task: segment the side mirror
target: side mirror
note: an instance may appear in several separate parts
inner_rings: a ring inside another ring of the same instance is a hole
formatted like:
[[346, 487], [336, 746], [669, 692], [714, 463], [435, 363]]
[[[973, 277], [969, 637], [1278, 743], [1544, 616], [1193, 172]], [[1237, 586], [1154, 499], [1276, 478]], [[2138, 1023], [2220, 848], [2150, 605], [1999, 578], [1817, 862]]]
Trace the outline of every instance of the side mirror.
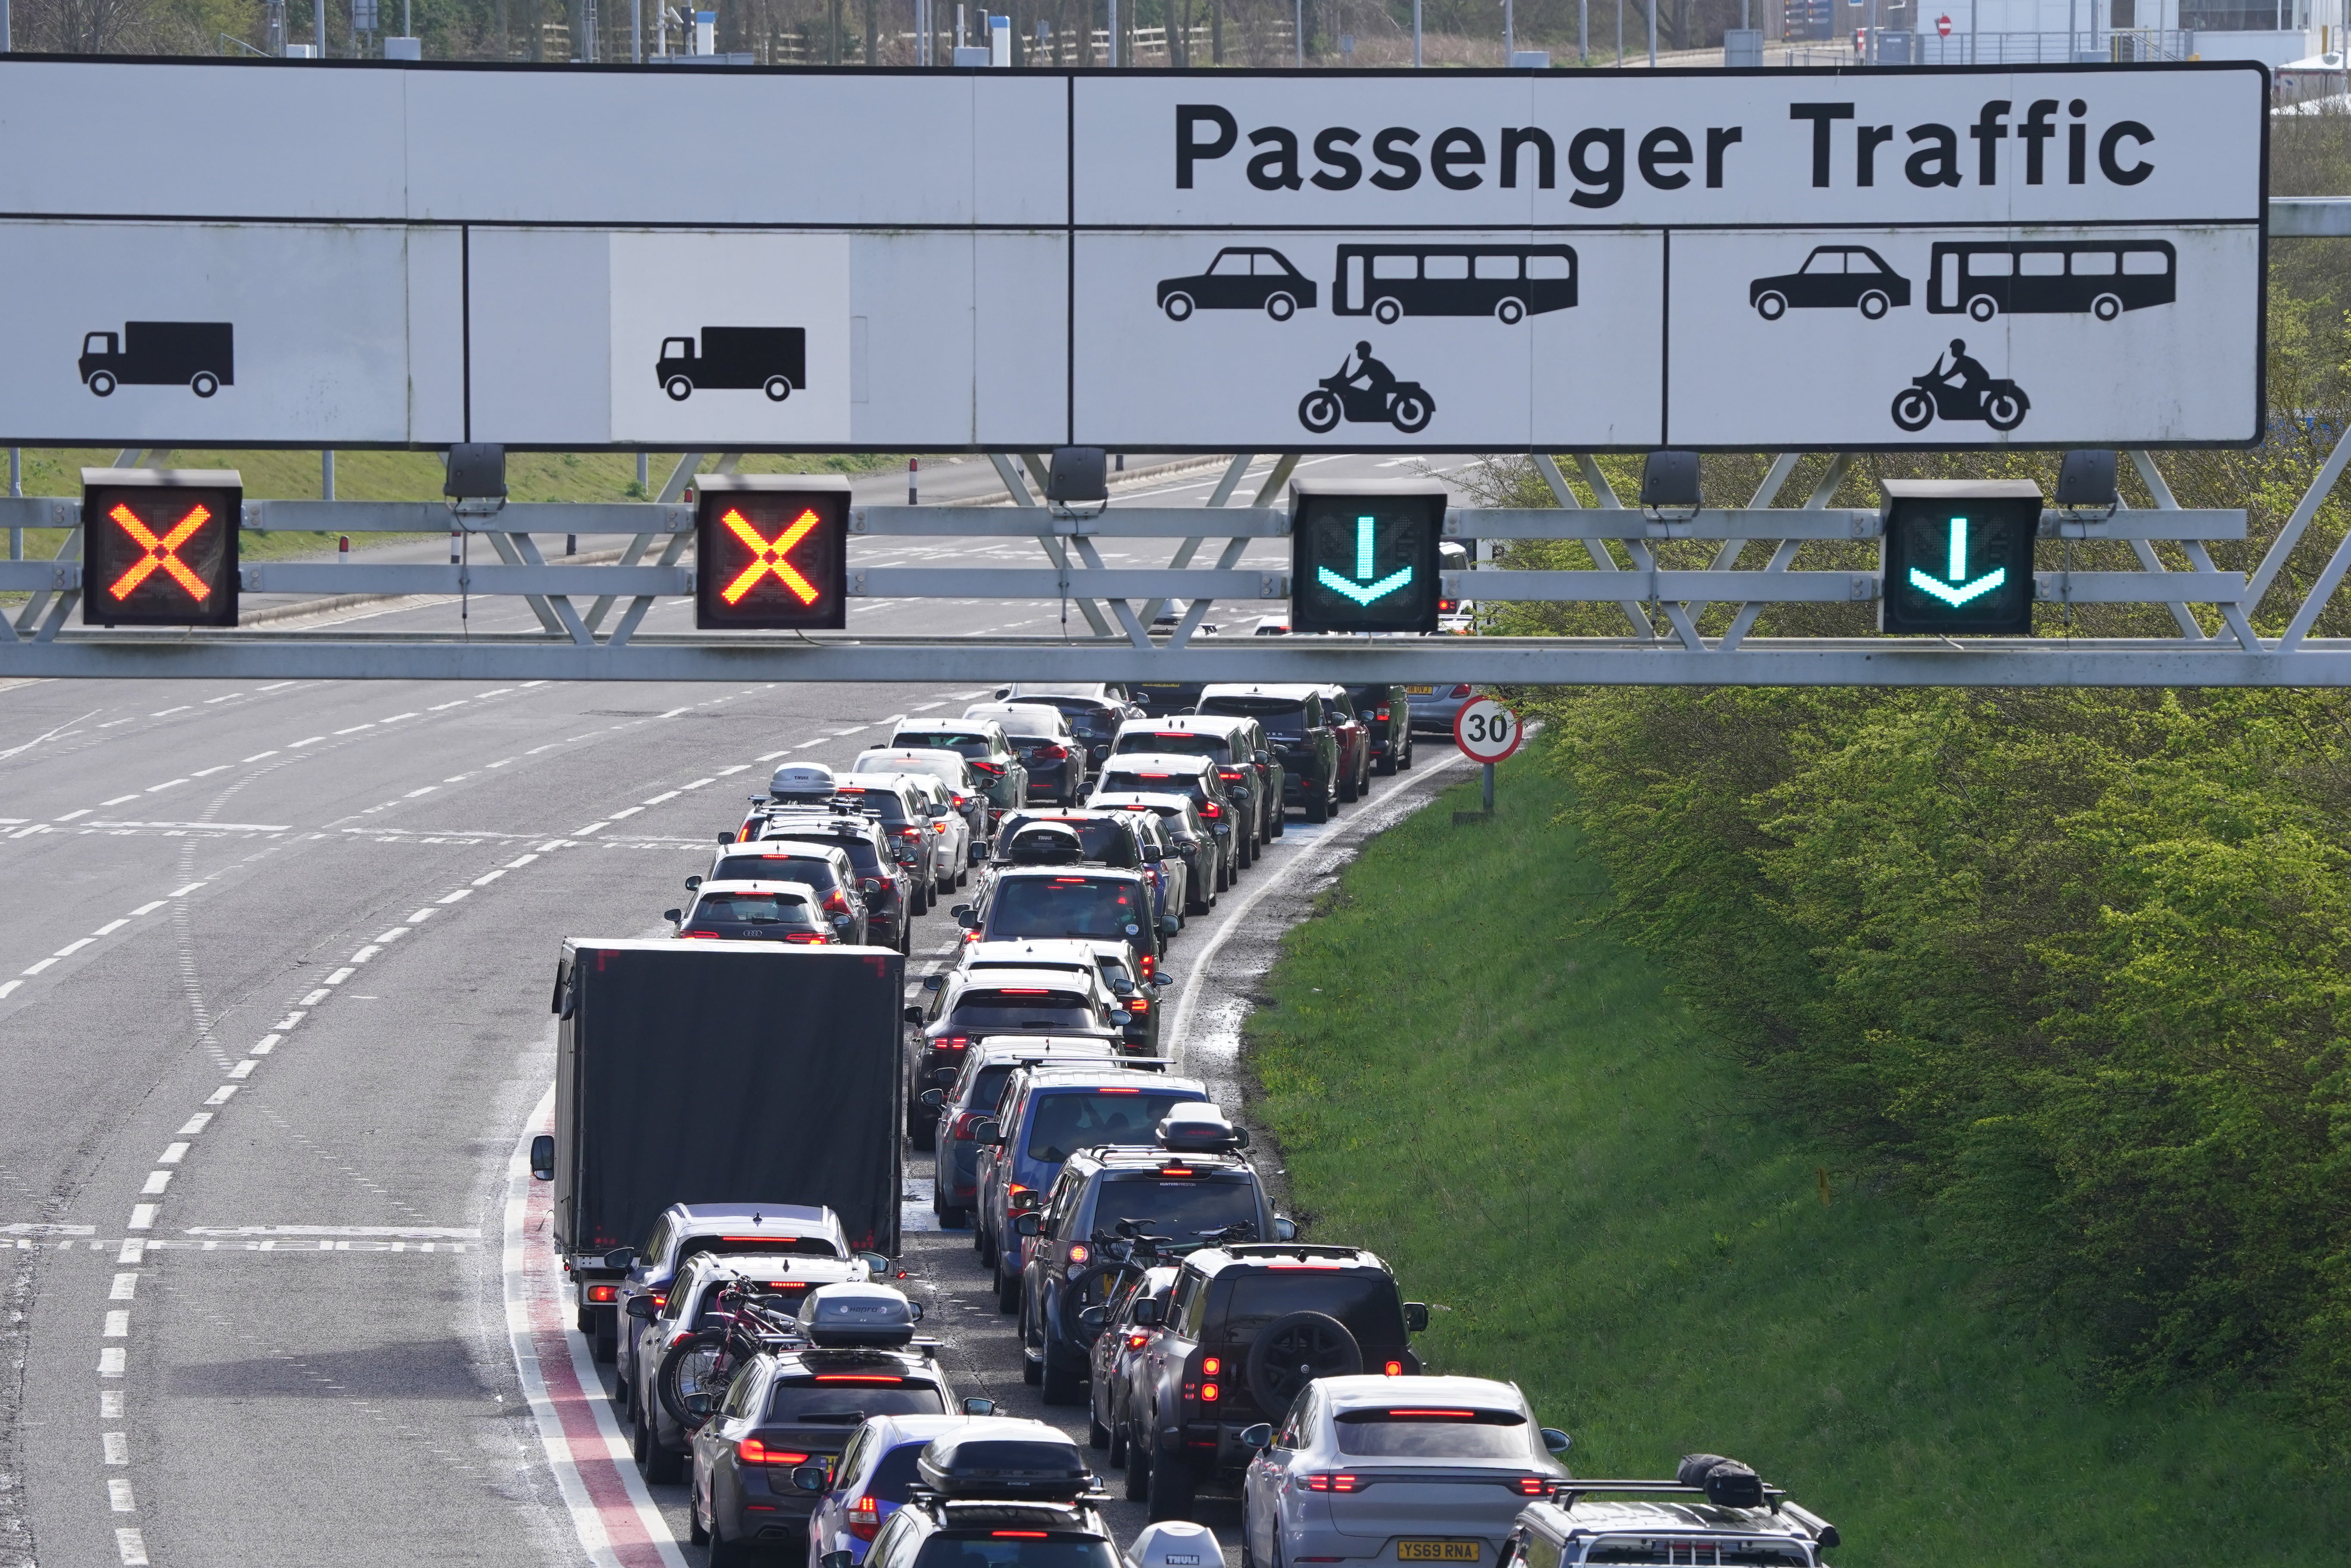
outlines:
[[918, 1096], [918, 1103], [935, 1109], [943, 1106], [945, 1101], [945, 1092], [943, 1088], [935, 1087], [925, 1091]]
[[823, 1465], [802, 1465], [792, 1469], [789, 1473], [791, 1482], [795, 1489], [805, 1492], [820, 1494], [826, 1490], [827, 1475]]
[[868, 894], [876, 893], [882, 890], [884, 883], [878, 877], [866, 877], [860, 880], [859, 888], [861, 892]]
[[1416, 1333], [1426, 1332], [1429, 1326], [1430, 1317], [1429, 1308], [1426, 1303], [1413, 1302], [1404, 1303], [1404, 1321], [1408, 1333]]
[[1176, 983], [1175, 977], [1162, 971], [1156, 973], [1152, 977], [1151, 983], [1155, 987], [1165, 988]]
[[1129, 1309], [1129, 1320], [1139, 1327], [1158, 1327], [1164, 1323], [1164, 1303], [1154, 1298], [1135, 1301]]
[[1157, 923], [1157, 929], [1160, 935], [1168, 938], [1173, 938], [1180, 932], [1181, 923], [1179, 918], [1174, 915], [1166, 915], [1161, 917]]
[[836, 914], [831, 919], [831, 924], [837, 929], [845, 930], [851, 927], [853, 923], [852, 918], [846, 914]]
[[1040, 1216], [1033, 1210], [1021, 1213], [1014, 1217], [1014, 1228], [1018, 1235], [1026, 1238], [1035, 1238], [1040, 1234]]
[[639, 1294], [630, 1298], [625, 1304], [625, 1313], [633, 1319], [649, 1320], [655, 1314], [655, 1306], [650, 1295]]
[[856, 1260], [864, 1263], [871, 1274], [885, 1277], [893, 1272], [892, 1262], [889, 1258], [876, 1251], [863, 1251], [853, 1254]]
[[1107, 1307], [1098, 1304], [1085, 1307], [1078, 1314], [1078, 1320], [1081, 1326], [1091, 1332], [1100, 1331], [1107, 1322]]
[[633, 1268], [637, 1260], [637, 1253], [632, 1247], [623, 1246], [610, 1250], [603, 1256], [602, 1262], [605, 1267], [626, 1272]]
[[999, 1124], [995, 1118], [983, 1118], [975, 1124], [972, 1133], [973, 1139], [976, 1143], [989, 1147], [999, 1147], [1002, 1141]]
[[933, 1073], [934, 1082], [942, 1088], [951, 1087], [958, 1075], [956, 1067], [940, 1067]]
[[1133, 994], [1135, 989], [1134, 982], [1122, 975], [1111, 978], [1109, 981], [1110, 989], [1118, 996], [1124, 997]]
[[698, 875], [685, 878], [684, 885], [686, 890], [692, 891], [696, 890], [703, 885], [704, 878]]
[[905, 1023], [920, 1026], [925, 1023], [925, 1011], [920, 1005], [909, 1005], [904, 1009], [903, 1017]]
[[945, 975], [940, 973], [933, 973], [924, 977], [922, 983], [924, 990], [935, 992], [943, 989]]
[[967, 930], [974, 930], [978, 929], [980, 922], [977, 914], [967, 908], [954, 916], [959, 927]]
[[1555, 1455], [1566, 1453], [1573, 1443], [1569, 1434], [1555, 1428], [1543, 1428], [1540, 1429], [1540, 1435], [1547, 1451]]
[[1259, 750], [1252, 753], [1252, 762], [1259, 766], [1270, 766], [1272, 759], [1269, 752], [1262, 750]]
[[820, 1568], [854, 1568], [854, 1559], [851, 1552], [844, 1550], [824, 1553], [818, 1560]]
[[1273, 1228], [1276, 1241], [1285, 1242], [1294, 1241], [1297, 1235], [1297, 1226], [1291, 1219], [1286, 1216], [1275, 1215]]
[[533, 1178], [538, 1180], [552, 1181], [555, 1172], [555, 1142], [552, 1135], [538, 1135], [533, 1138], [530, 1149], [530, 1168]]
[[1245, 1446], [1260, 1450], [1270, 1447], [1274, 1431], [1270, 1424], [1259, 1422], [1245, 1428], [1238, 1434], [1238, 1439]]
[[962, 1400], [962, 1412], [969, 1417], [981, 1417], [993, 1416], [997, 1409], [997, 1402], [984, 1397], [967, 1397]]
[[911, 1320], [915, 1323], [920, 1323], [923, 1318], [925, 1310], [921, 1303], [909, 1303], [909, 1310]]
[[663, 918], [667, 921], [674, 925], [682, 922], [682, 909], [673, 908], [664, 911]]
[[973, 906], [967, 904], [961, 904], [952, 907], [949, 912], [952, 917], [961, 921], [974, 913]]
[[716, 835], [716, 842], [722, 846], [737, 842], [737, 836], [732, 832], [723, 832]]
[[1165, 857], [1161, 849], [1155, 846], [1145, 846], [1141, 852], [1142, 863], [1148, 865], [1161, 864]]

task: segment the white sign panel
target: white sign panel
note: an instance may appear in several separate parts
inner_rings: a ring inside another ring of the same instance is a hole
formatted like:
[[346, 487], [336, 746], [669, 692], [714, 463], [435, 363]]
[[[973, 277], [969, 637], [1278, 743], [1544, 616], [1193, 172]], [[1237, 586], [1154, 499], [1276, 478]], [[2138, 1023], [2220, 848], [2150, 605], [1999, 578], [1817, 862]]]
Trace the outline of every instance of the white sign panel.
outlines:
[[[41, 308], [0, 318], [0, 441], [42, 444], [674, 446], [820, 450], [1123, 446], [1439, 451], [2237, 443], [2260, 435], [2266, 74], [2252, 65], [1813, 72], [863, 72], [507, 69], [356, 62], [82, 61], [0, 59], [0, 277]], [[306, 130], [280, 157], [248, 155], [287, 123]]]

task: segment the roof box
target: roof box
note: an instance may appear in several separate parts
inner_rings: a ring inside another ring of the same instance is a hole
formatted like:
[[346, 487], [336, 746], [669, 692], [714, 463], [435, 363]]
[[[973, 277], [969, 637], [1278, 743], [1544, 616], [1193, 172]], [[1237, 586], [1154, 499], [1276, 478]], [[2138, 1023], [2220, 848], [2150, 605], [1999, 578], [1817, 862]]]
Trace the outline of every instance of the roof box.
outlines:
[[1702, 1489], [1710, 1503], [1726, 1508], [1758, 1508], [1765, 1502], [1764, 1486], [1757, 1472], [1738, 1460], [1716, 1455], [1701, 1454], [1683, 1456], [1676, 1478], [1679, 1485]]
[[813, 1345], [826, 1348], [898, 1347], [910, 1344], [922, 1310], [897, 1289], [865, 1283], [839, 1283], [814, 1290], [801, 1303], [798, 1316], [799, 1332]]
[[1226, 1152], [1247, 1147], [1249, 1140], [1246, 1130], [1234, 1127], [1220, 1107], [1204, 1101], [1182, 1102], [1171, 1107], [1157, 1126], [1156, 1139], [1160, 1147], [1171, 1151], [1190, 1153]]
[[837, 789], [837, 778], [832, 769], [821, 763], [798, 763], [786, 764], [776, 769], [769, 783], [769, 795], [775, 799], [799, 799], [831, 800]]
[[1222, 1549], [1215, 1533], [1207, 1526], [1188, 1521], [1164, 1521], [1146, 1525], [1125, 1554], [1126, 1568], [1215, 1568], [1223, 1562]]
[[1073, 1439], [1040, 1420], [978, 1419], [933, 1439], [920, 1453], [916, 1466], [919, 1482], [942, 1496], [956, 1500], [1071, 1501], [1097, 1489], [1099, 1482]]

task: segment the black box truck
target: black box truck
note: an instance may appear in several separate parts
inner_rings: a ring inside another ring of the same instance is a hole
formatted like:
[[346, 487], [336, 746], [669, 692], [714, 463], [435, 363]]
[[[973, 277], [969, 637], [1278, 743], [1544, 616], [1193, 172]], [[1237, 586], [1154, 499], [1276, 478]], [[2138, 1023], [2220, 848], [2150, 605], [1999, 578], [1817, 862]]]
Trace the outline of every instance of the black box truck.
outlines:
[[688, 337], [664, 337], [656, 365], [657, 380], [671, 400], [684, 401], [696, 389], [761, 389], [771, 401], [784, 401], [794, 389], [806, 389], [806, 329], [801, 327], [704, 327], [699, 343]]
[[77, 369], [83, 383], [99, 397], [110, 396], [118, 385], [187, 385], [199, 398], [209, 398], [222, 386], [234, 385], [234, 328], [229, 322], [127, 322], [120, 336], [108, 330], [87, 333]]
[[611, 1334], [615, 1307], [590, 1305], [590, 1287], [622, 1278], [604, 1254], [642, 1241], [655, 1215], [673, 1202], [765, 1202], [830, 1206], [854, 1248], [895, 1255], [900, 1247], [903, 959], [893, 949], [737, 941], [572, 939], [563, 942], [552, 1003], [559, 1023], [553, 1161], [553, 1237], [579, 1296], [582, 1332]]

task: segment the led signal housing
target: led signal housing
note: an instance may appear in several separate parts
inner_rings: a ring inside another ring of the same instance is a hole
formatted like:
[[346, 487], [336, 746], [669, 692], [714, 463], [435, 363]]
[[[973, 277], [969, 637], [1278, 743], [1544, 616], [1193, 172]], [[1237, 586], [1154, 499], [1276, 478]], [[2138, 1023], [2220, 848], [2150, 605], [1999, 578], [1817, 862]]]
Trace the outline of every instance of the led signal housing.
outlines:
[[238, 535], [244, 491], [239, 471], [86, 468], [82, 470], [83, 567], [82, 618], [84, 626], [234, 627], [238, 620]]
[[851, 493], [847, 478], [827, 475], [708, 475], [696, 480], [696, 625], [701, 629], [841, 629], [846, 625], [846, 545]]
[[1949, 481], [1887, 480], [1882, 515], [1882, 577], [1879, 602], [1879, 628], [1886, 633], [2021, 637], [2031, 635], [2035, 590], [2034, 549], [2043, 502], [2038, 485], [2029, 481]]
[[1437, 629], [1439, 609], [1438, 555], [1448, 493], [1441, 483], [1300, 482], [1292, 490], [1291, 630], [1295, 633], [1431, 633]]

